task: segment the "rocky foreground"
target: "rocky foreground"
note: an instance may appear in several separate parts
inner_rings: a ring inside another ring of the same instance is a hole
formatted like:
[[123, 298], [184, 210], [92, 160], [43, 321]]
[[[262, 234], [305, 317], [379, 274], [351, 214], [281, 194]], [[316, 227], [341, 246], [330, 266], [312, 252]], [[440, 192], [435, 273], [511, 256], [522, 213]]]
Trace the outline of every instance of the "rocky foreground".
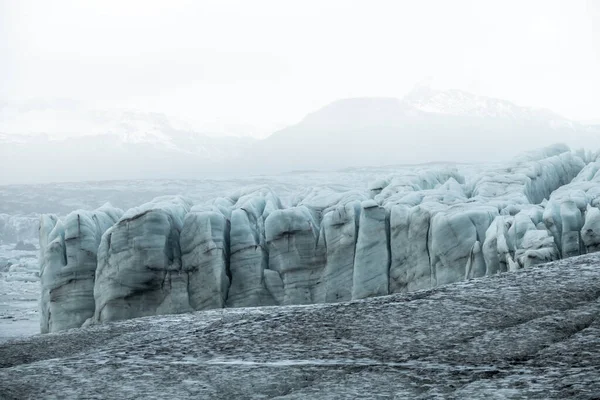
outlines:
[[453, 284], [434, 289], [343, 303], [299, 306], [223, 309], [185, 314], [141, 318], [33, 337], [0, 345], [0, 398], [205, 398], [218, 399], [247, 398], [408, 398], [412, 399], [453, 398], [459, 399], [486, 398], [519, 399], [523, 398], [590, 399], [600, 397], [600, 255], [586, 255], [531, 268]]

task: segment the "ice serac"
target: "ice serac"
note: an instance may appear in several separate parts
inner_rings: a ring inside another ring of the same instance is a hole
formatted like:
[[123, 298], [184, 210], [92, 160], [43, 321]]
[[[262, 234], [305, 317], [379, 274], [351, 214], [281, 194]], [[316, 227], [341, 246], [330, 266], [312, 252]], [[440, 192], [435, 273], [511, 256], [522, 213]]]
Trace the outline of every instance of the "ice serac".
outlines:
[[562, 222], [561, 246], [563, 257], [571, 257], [581, 254], [582, 246], [580, 238], [580, 232], [583, 226], [583, 217], [582, 212], [573, 201], [563, 201], [560, 206], [560, 211]]
[[[408, 248], [409, 242], [409, 230], [411, 214], [410, 207], [403, 205], [398, 205], [391, 208], [390, 215], [390, 258], [389, 281], [389, 293], [407, 292], [408, 281], [408, 264], [409, 252]], [[431, 275], [429, 274], [427, 278], [427, 284], [429, 287]]]
[[265, 235], [265, 220], [272, 211], [282, 208], [281, 202], [272, 190], [265, 188], [255, 190], [235, 196], [232, 202], [230, 241], [230, 259], [231, 283], [227, 300], [227, 307], [240, 307], [274, 305], [283, 303], [283, 284], [278, 272], [273, 270], [268, 270], [269, 255]]
[[387, 209], [380, 206], [373, 200], [362, 201], [358, 237], [355, 257], [352, 294], [352, 299], [358, 299], [389, 294], [389, 267], [390, 263], [389, 244], [389, 217]]
[[[553, 237], [560, 253], [563, 258], [584, 253], [589, 247], [585, 241], [591, 241], [590, 235], [585, 235], [583, 227], [587, 220], [587, 212], [596, 208], [600, 205], [600, 161], [595, 161], [585, 166], [571, 182], [555, 190], [549, 198], [543, 213], [544, 224]], [[593, 220], [593, 213], [591, 219]]]
[[360, 202], [356, 200], [336, 206], [325, 214], [321, 223], [321, 235], [326, 248], [326, 264], [323, 272], [324, 292], [324, 302], [332, 302], [346, 301], [352, 299], [353, 276], [354, 272], [356, 244], [358, 239], [359, 223], [361, 212]]
[[[160, 197], [151, 202], [129, 210], [103, 235], [98, 251], [98, 265], [94, 290], [95, 310], [93, 321], [100, 322], [125, 319], [143, 316], [192, 311], [188, 290], [189, 281], [188, 275], [183, 268], [180, 238], [185, 216], [191, 208], [191, 203], [182, 197]], [[201, 264], [197, 262], [190, 264], [190, 269], [199, 274], [193, 267]], [[198, 221], [189, 221], [190, 229]]]
[[559, 259], [558, 249], [553, 240], [552, 236], [545, 230], [540, 230], [535, 229], [531, 230], [528, 230], [523, 237], [520, 248], [516, 250], [515, 255], [516, 260], [520, 267], [524, 268], [528, 268], [538, 264], [553, 261]]
[[454, 168], [441, 169], [419, 170], [412, 173], [390, 177], [373, 182], [370, 186], [372, 196], [379, 205], [385, 207], [389, 214], [388, 224], [389, 234], [389, 282], [388, 289], [389, 293], [403, 292], [428, 288], [435, 286], [436, 278], [431, 266], [429, 250], [430, 244], [429, 232], [430, 218], [440, 209], [445, 209], [450, 204], [457, 204], [467, 200], [463, 187], [466, 179]]
[[463, 192], [459, 184], [464, 184], [465, 180], [463, 176], [454, 168], [442, 169], [419, 170], [412, 172], [390, 176], [384, 179], [378, 179], [369, 185], [370, 193], [377, 203], [384, 206], [388, 205], [401, 203], [406, 204], [411, 202], [415, 205], [422, 202], [424, 197], [429, 194], [428, 190], [438, 189], [442, 188], [442, 192], [455, 189], [458, 189], [457, 194]]
[[352, 299], [353, 277], [356, 253], [356, 243], [358, 239], [359, 219], [361, 212], [360, 203], [368, 198], [364, 193], [357, 191], [346, 191], [333, 187], [316, 186], [298, 194], [293, 200], [291, 205], [306, 207], [310, 212], [319, 231], [317, 243], [317, 251], [324, 254], [322, 273], [316, 284], [314, 293], [316, 302], [334, 302]]
[[229, 271], [229, 238], [230, 222], [217, 207], [206, 208], [196, 206], [186, 215], [184, 221], [180, 236], [182, 270], [187, 276], [187, 294], [189, 305], [193, 310], [201, 310], [225, 307], [230, 282]]
[[472, 184], [472, 199], [496, 205], [500, 209], [519, 204], [538, 204], [549, 197], [551, 193], [560, 187], [571, 182], [584, 167], [585, 163], [581, 158], [570, 152], [566, 152], [538, 160], [539, 154], [535, 153], [529, 157], [525, 156], [517, 158], [514, 163], [510, 164], [506, 167], [482, 173]]
[[508, 257], [510, 257], [508, 244], [507, 240], [508, 232], [512, 222], [512, 218], [502, 215], [500, 215], [494, 219], [488, 228], [485, 234], [485, 240], [482, 247], [482, 251], [486, 267], [486, 275], [492, 275], [500, 272], [504, 272], [508, 271]]
[[390, 243], [391, 253], [390, 276], [390, 292], [394, 293], [411, 291], [434, 287], [436, 283], [435, 272], [431, 269], [429, 233], [431, 217], [438, 209], [446, 207], [436, 203], [426, 203], [413, 207], [399, 205], [392, 207], [390, 218], [390, 233], [391, 239]]
[[504, 214], [495, 218], [486, 232], [486, 237], [483, 247], [483, 253], [486, 264], [486, 275], [529, 267], [541, 263], [559, 259], [558, 249], [551, 234], [542, 221], [543, 207], [534, 205], [522, 205], [515, 215], [509, 213], [515, 211], [511, 208], [501, 210]]
[[[539, 263], [556, 259], [557, 248], [547, 238], [552, 237], [556, 243], [562, 242], [562, 228], [557, 228], [552, 222], [554, 212], [560, 215], [560, 204], [544, 200], [550, 198], [556, 190], [569, 184], [585, 168], [585, 162], [578, 156], [566, 150], [561, 146], [553, 146], [517, 157], [512, 165], [482, 174], [473, 182], [471, 201], [496, 206], [502, 215], [493, 220], [485, 232], [482, 250], [487, 275], [507, 270], [512, 270]], [[572, 234], [565, 239], [573, 242]], [[577, 220], [572, 212], [572, 219]], [[575, 226], [580, 226], [576, 221]], [[575, 240], [577, 247], [579, 242]]]
[[462, 205], [451, 207], [434, 215], [431, 221], [429, 231], [431, 268], [435, 271], [436, 286], [459, 281], [465, 278], [480, 277], [485, 275], [486, 266], [482, 251], [482, 244], [485, 239], [485, 233], [493, 220], [499, 214], [496, 207], [484, 205]]
[[585, 217], [585, 222], [583, 228], [582, 226], [581, 235], [582, 241], [588, 253], [600, 251], [600, 209], [588, 205]]
[[41, 284], [40, 309], [40, 329], [41, 333], [48, 333], [58, 330], [56, 326], [51, 323], [51, 311], [50, 293], [54, 286], [55, 276], [66, 263], [64, 240], [64, 228], [62, 223], [56, 215], [42, 215], [40, 219], [40, 253], [39, 257], [40, 263], [40, 280]]
[[122, 214], [121, 210], [106, 205], [94, 211], [77, 211], [70, 213], [63, 222], [53, 216], [42, 216], [40, 223], [40, 274], [42, 287], [41, 306], [41, 333], [58, 331], [80, 326], [95, 313], [94, 296], [95, 276], [97, 265], [97, 254], [102, 235]]
[[[534, 264], [542, 261], [555, 259], [556, 251], [546, 239], [550, 236], [542, 222], [543, 208], [533, 204], [540, 203], [555, 190], [571, 181], [585, 167], [583, 160], [563, 146], [552, 146], [545, 149], [521, 156], [508, 166], [481, 173], [467, 184], [461, 184], [461, 176], [449, 176], [445, 183], [431, 184], [396, 184], [396, 189], [391, 189], [391, 179], [376, 182], [371, 185], [374, 198], [391, 209], [390, 224], [391, 241], [390, 292], [408, 291], [427, 288], [456, 281], [461, 279], [477, 277]], [[540, 229], [545, 232], [528, 234], [527, 241], [523, 244], [525, 234], [529, 231]], [[413, 182], [405, 177], [404, 182]], [[527, 210], [526, 214], [519, 214], [523, 210]]]
[[269, 255], [269, 269], [278, 272], [282, 279], [284, 292], [283, 305], [298, 304], [307, 304], [316, 303], [323, 295], [323, 284], [321, 277], [325, 263], [325, 249], [319, 242], [319, 231], [318, 222], [314, 212], [305, 206], [298, 206], [287, 209], [274, 211], [265, 219], [265, 232]]

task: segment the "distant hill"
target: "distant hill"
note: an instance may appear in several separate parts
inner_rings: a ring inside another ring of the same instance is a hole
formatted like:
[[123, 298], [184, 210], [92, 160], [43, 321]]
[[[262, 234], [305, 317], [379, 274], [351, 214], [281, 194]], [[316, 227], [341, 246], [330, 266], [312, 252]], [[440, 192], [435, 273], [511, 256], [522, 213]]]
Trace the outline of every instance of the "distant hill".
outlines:
[[[56, 111], [47, 103], [19, 110], [0, 103], [0, 184], [65, 181], [121, 179], [185, 179], [271, 173], [279, 171], [336, 169], [354, 167], [425, 163], [434, 161], [461, 162], [504, 161], [522, 151], [555, 143], [564, 143], [573, 148], [583, 147], [594, 150], [600, 148], [600, 126], [583, 124], [569, 120], [549, 110], [521, 107], [507, 101], [475, 95], [458, 90], [439, 91], [420, 85], [403, 98], [355, 98], [339, 100], [309, 114], [299, 123], [280, 130], [263, 140], [229, 136], [214, 137], [207, 133], [197, 132], [160, 114], [123, 111], [101, 112], [74, 112], [72, 104], [60, 105]], [[17, 135], [4, 133], [1, 129], [20, 130], [17, 122], [35, 118], [37, 128], [49, 127], [48, 131], [21, 132]]]
[[403, 99], [387, 98], [358, 98], [339, 100], [308, 115], [299, 123], [281, 130], [264, 140], [254, 144], [254, 152], [260, 154], [259, 158], [268, 158], [272, 166], [296, 169], [309, 168], [337, 168], [362, 165], [405, 164], [419, 163], [437, 160], [464, 162], [495, 161], [509, 158], [521, 151], [559, 142], [565, 143], [574, 148], [583, 147], [597, 149], [600, 145], [600, 128], [596, 126], [587, 126], [564, 118], [548, 110], [520, 107], [507, 101], [473, 95], [459, 90], [437, 91], [424, 87], [418, 87]]
[[168, 118], [161, 114], [122, 111], [102, 114], [100, 117], [78, 122], [84, 131], [77, 135], [71, 133], [62, 136], [60, 132], [29, 134], [0, 134], [0, 183], [23, 183], [65, 181], [152, 178], [195, 178], [207, 175], [206, 171], [220, 164], [226, 164], [231, 158], [240, 158], [254, 140], [247, 137], [213, 136], [174, 126]]

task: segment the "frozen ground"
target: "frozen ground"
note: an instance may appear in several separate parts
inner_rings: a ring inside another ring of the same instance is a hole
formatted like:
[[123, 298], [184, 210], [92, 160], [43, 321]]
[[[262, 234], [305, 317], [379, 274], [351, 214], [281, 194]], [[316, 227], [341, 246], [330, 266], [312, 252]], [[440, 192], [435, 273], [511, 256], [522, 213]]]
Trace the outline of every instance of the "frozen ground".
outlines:
[[430, 290], [338, 304], [216, 310], [186, 314], [143, 318], [33, 337], [0, 344], [0, 399], [39, 398], [223, 398], [301, 399], [373, 398], [534, 399], [598, 398], [600, 389], [600, 255], [586, 255], [532, 268], [454, 284]]
[[40, 290], [39, 275], [39, 268], [37, 260], [37, 251], [24, 251], [14, 250], [15, 244], [0, 245], [0, 342], [14, 337], [35, 335], [40, 329], [38, 310], [38, 302]]

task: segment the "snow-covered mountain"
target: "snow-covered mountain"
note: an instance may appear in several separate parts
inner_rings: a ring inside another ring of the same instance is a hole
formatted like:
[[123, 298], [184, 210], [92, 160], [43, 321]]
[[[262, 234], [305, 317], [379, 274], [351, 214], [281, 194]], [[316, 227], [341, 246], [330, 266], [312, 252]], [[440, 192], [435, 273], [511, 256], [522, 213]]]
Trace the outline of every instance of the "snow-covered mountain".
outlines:
[[[0, 175], [0, 183], [26, 183], [76, 180], [198, 177], [210, 167], [241, 156], [255, 139], [249, 137], [217, 136], [193, 130], [184, 124], [160, 114], [118, 110], [104, 111], [92, 111], [69, 107], [38, 107], [18, 108], [6, 106], [0, 109], [0, 168], [4, 173]], [[47, 119], [48, 130], [42, 130], [43, 126], [39, 126], [36, 118]], [[30, 118], [34, 123], [26, 124], [26, 118]]]
[[454, 115], [473, 116], [499, 118], [528, 119], [535, 119], [539, 118], [548, 119], [565, 119], [550, 110], [518, 106], [511, 102], [505, 100], [476, 95], [457, 89], [452, 89], [444, 91], [439, 90], [435, 90], [428, 86], [424, 85], [417, 85], [410, 93], [406, 95], [404, 99], [408, 106], [411, 106], [424, 112]]
[[440, 91], [424, 86], [419, 86], [403, 98], [355, 98], [339, 100], [309, 114], [299, 123], [280, 130], [263, 140], [256, 140], [246, 137], [214, 136], [209, 132], [199, 132], [180, 122], [161, 114], [119, 110], [105, 111], [88, 110], [70, 102], [30, 104], [18, 107], [0, 103], [0, 184], [106, 179], [175, 178], [193, 178], [270, 173], [280, 171], [408, 164], [436, 161], [468, 162], [503, 161], [527, 149], [562, 142], [574, 148], [600, 149], [600, 127], [571, 121], [549, 110], [520, 107], [508, 101], [480, 96], [457, 90]]
[[574, 148], [587, 147], [595, 150], [600, 147], [600, 131], [598, 127], [584, 125], [567, 119], [549, 110], [518, 106], [508, 101], [480, 96], [457, 90], [440, 91], [420, 86], [401, 99], [391, 98], [357, 98], [338, 100], [308, 115], [297, 124], [276, 132], [264, 141], [255, 143], [257, 153], [271, 154], [271, 162], [276, 165], [286, 165], [305, 169], [308, 159], [312, 168], [337, 168], [360, 165], [405, 164], [432, 161], [476, 162], [505, 160], [526, 149], [562, 142]]
[[[4, 104], [0, 104], [0, 143], [12, 143], [31, 144], [65, 140], [85, 141], [98, 137], [122, 146], [133, 145], [146, 145], [162, 150], [174, 150], [191, 154], [199, 154], [214, 160], [229, 154], [234, 150], [237, 142], [245, 145], [253, 140], [248, 137], [234, 137], [213, 132], [199, 132], [186, 123], [159, 113], [153, 113], [125, 110], [92, 110], [84, 108], [76, 103], [65, 101], [59, 101], [51, 103], [37, 102], [19, 106]], [[225, 144], [231, 144], [234, 148], [227, 151], [220, 149]]]

